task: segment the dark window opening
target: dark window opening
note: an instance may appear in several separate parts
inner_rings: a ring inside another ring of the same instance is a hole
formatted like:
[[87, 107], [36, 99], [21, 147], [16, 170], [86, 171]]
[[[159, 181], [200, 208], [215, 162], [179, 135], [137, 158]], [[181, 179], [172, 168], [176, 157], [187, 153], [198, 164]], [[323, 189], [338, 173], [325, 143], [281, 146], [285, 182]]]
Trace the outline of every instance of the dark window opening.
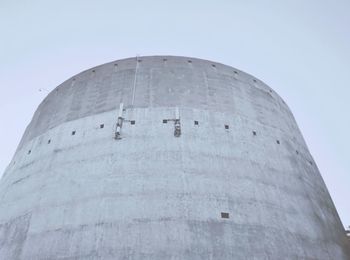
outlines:
[[233, 72], [236, 74], [238, 74], [238, 72], [236, 71]]
[[101, 129], [104, 128], [104, 124], [100, 124], [100, 127]]
[[280, 141], [278, 140], [276, 140], [277, 144], [280, 144]]
[[165, 58], [162, 60], [165, 62], [168, 60]]
[[199, 125], [199, 122], [198, 121], [194, 121], [194, 125]]
[[29, 150], [28, 153], [29, 155], [31, 152], [31, 150]]
[[256, 136], [257, 135], [256, 131], [252, 131], [253, 135]]
[[50, 144], [51, 142], [50, 138], [47, 143]]
[[190, 60], [188, 60], [188, 63], [192, 63], [192, 61]]
[[72, 133], [70, 134], [75, 135], [76, 131], [72, 131]]
[[166, 124], [168, 120], [164, 119], [163, 122], [165, 124]]
[[229, 217], [229, 213], [225, 212], [221, 212], [221, 218], [225, 218], [228, 219]]
[[299, 152], [300, 151], [296, 150], [296, 154], [299, 154]]
[[256, 83], [258, 81], [255, 79], [252, 80]]
[[215, 68], [217, 66], [215, 64], [211, 64], [213, 65], [211, 66]]
[[131, 125], [135, 125], [135, 120], [132, 120], [130, 121]]
[[140, 59], [137, 60], [139, 63], [143, 61]]
[[225, 129], [229, 129], [229, 125], [225, 125]]

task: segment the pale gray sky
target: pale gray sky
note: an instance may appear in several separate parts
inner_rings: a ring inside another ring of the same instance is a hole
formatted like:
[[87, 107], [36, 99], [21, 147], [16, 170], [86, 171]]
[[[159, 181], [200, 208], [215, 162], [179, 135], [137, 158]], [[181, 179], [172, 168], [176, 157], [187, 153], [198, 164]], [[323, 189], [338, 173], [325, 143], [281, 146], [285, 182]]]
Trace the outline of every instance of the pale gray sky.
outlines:
[[349, 152], [350, 142], [349, 96], [350, 56], [350, 0], [215, 0], [138, 1], [100, 0], [56, 0], [0, 0], [0, 150], [0, 176], [8, 164], [25, 129], [38, 105], [47, 93], [37, 91], [42, 88], [49, 91], [73, 75], [91, 67], [113, 60], [137, 55], [159, 55], [164, 54], [190, 56], [221, 62], [245, 71], [261, 79], [279, 93], [291, 108], [334, 201], [344, 225], [350, 225], [350, 156]]

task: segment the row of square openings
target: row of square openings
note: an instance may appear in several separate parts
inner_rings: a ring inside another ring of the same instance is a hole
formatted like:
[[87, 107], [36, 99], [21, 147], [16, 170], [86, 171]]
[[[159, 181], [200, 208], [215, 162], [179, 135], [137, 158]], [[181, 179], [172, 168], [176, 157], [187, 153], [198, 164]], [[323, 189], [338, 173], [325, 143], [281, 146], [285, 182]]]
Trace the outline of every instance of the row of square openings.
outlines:
[[[224, 127], [227, 131], [229, 129], [229, 125], [225, 124]], [[199, 121], [196, 121], [195, 119], [194, 124], [194, 125], [198, 126], [199, 125]], [[257, 134], [257, 132], [256, 131], [252, 131], [253, 136], [256, 136]], [[165, 124], [169, 121], [166, 119], [164, 119], [163, 122]], [[277, 142], [275, 143], [280, 144], [280, 141], [278, 140], [275, 141]]]
[[[135, 120], [131, 120], [129, 121], [131, 125], [135, 125], [136, 123], [136, 121]], [[105, 125], [104, 124], [100, 124], [99, 127], [101, 129], [103, 129]], [[71, 135], [75, 135], [76, 133], [75, 129], [74, 131], [71, 132]]]
[[[167, 62], [168, 60], [167, 58], [163, 58], [163, 62]], [[137, 62], [140, 63], [142, 62], [142, 59], [137, 59]], [[186, 61], [190, 64], [192, 64], [192, 60], [188, 60]], [[212, 64], [210, 65], [214, 68], [216, 68], [216, 64]], [[118, 67], [118, 63], [115, 63], [114, 66], [115, 68]], [[238, 71], [234, 71], [235, 74], [238, 74]], [[93, 73], [95, 73], [95, 70], [92, 70]]]
[[[118, 67], [118, 63], [114, 63], [114, 70], [117, 71]], [[93, 70], [91, 70], [92, 75], [95, 75], [96, 71], [94, 68]], [[187, 60], [188, 65], [189, 64], [191, 64], [194, 62], [191, 60]], [[216, 69], [216, 64], [211, 64], [211, 66], [212, 68]], [[167, 58], [163, 58], [163, 62], [167, 62], [168, 60]], [[137, 62], [140, 63], [142, 62], [142, 59], [137, 59]], [[239, 74], [238, 71], [234, 70], [234, 74]], [[255, 79], [252, 80], [254, 81], [252, 82], [257, 83], [257, 80]], [[73, 78], [73, 80], [72, 84], [74, 84], [75, 78]], [[272, 92], [271, 88], [269, 91]]]
[[[199, 126], [199, 121], [195, 120], [194, 123], [194, 125]], [[169, 123], [167, 122], [170, 120], [165, 119], [163, 120], [163, 124]], [[229, 129], [229, 125], [225, 124], [224, 127], [225, 129]]]
[[[118, 66], [118, 63], [114, 63], [114, 70], [117, 70]], [[191, 60], [187, 60], [188, 65], [189, 64], [191, 64], [194, 62]], [[141, 63], [142, 61], [142, 59], [136, 59], [138, 63]], [[213, 68], [216, 68], [216, 64], [211, 64], [212, 69]], [[167, 62], [168, 60], [167, 58], [163, 58], [163, 62]], [[95, 75], [96, 70], [94, 69], [91, 71], [93, 75], [94, 73]], [[238, 74], [238, 71], [234, 70], [234, 72], [233, 70], [234, 74]], [[255, 82], [257, 82], [257, 80], [255, 79], [252, 80]]]
[[[76, 135], [76, 130], [73, 130], [71, 133], [71, 135], [74, 135], [72, 136]], [[135, 125], [135, 120], [131, 120], [130, 123], [131, 125]], [[105, 125], [104, 124], [100, 124], [99, 127], [101, 129], [103, 129]], [[51, 143], [51, 139], [50, 138], [47, 142], [47, 144], [50, 144]], [[32, 153], [31, 152], [31, 150], [28, 150], [28, 154]]]
[[[131, 125], [135, 125], [136, 123], [136, 121], [135, 120], [131, 120], [129, 121]], [[163, 119], [163, 124], [167, 124], [169, 120], [167, 119]], [[199, 126], [199, 121], [195, 120], [194, 123], [195, 126]], [[225, 124], [224, 127], [227, 131], [229, 129], [229, 125]], [[71, 133], [72, 136], [76, 135], [76, 130], [73, 130]], [[99, 127], [101, 129], [103, 129], [105, 125], [104, 124], [100, 124]], [[255, 136], [257, 135], [257, 133], [256, 131], [252, 131], [252, 135]], [[47, 144], [49, 144], [51, 143], [51, 139], [50, 138], [47, 142]], [[275, 143], [280, 144], [280, 141], [278, 140], [275, 141], [277, 142]], [[31, 150], [28, 150], [28, 154], [31, 154]], [[299, 153], [296, 149], [296, 153], [299, 154]], [[311, 162], [310, 164], [312, 164]]]

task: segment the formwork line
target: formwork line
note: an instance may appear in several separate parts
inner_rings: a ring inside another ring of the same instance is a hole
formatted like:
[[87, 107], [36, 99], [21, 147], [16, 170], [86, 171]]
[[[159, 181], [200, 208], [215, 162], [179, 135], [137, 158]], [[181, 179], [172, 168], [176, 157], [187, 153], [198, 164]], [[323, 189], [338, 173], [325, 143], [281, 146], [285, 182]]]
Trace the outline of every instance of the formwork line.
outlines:
[[137, 80], [138, 64], [138, 57], [140, 56], [136, 56], [136, 61], [135, 72], [133, 86], [132, 101], [131, 105], [132, 107], [134, 106], [135, 94]]

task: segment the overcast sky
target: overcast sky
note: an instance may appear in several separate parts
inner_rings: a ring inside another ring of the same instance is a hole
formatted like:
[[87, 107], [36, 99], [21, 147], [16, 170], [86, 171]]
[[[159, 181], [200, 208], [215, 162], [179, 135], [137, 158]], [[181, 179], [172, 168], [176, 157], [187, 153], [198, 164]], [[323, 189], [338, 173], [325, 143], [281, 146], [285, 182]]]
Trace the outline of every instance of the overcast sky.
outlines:
[[0, 167], [0, 176], [10, 161], [25, 129], [38, 105], [48, 92], [73, 75], [91, 67], [114, 60], [137, 55], [180, 55], [208, 59], [230, 65], [253, 75], [267, 83], [287, 102], [293, 113], [330, 192], [344, 225], [350, 225], [350, 153], [349, 81], [350, 73], [350, 0], [344, 0], [214, 0], [139, 1], [75, 0], [48, 1], [44, 0], [0, 0]]

